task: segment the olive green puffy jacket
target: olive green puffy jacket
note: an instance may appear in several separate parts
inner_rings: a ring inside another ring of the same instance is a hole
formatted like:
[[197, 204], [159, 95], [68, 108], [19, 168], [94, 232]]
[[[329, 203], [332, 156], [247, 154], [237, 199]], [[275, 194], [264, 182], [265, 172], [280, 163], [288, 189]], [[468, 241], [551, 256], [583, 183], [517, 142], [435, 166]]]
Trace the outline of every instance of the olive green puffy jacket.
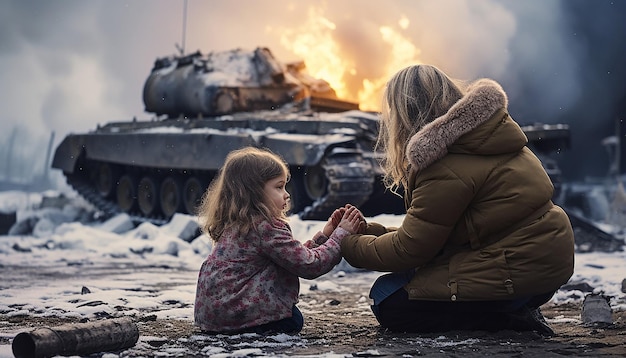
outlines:
[[493, 80], [483, 79], [472, 84], [464, 97], [445, 114], [423, 128], [412, 138], [407, 147], [407, 157], [412, 166], [404, 198], [408, 212], [399, 228], [387, 228], [371, 222], [365, 234], [348, 236], [342, 240], [342, 254], [351, 265], [377, 271], [401, 271], [416, 268], [415, 276], [405, 287], [411, 299], [446, 300], [500, 300], [555, 291], [572, 276], [574, 263], [574, 236], [569, 219], [563, 210], [552, 203], [553, 186], [537, 157], [526, 147], [527, 139], [520, 127], [507, 113], [507, 97], [501, 87]]

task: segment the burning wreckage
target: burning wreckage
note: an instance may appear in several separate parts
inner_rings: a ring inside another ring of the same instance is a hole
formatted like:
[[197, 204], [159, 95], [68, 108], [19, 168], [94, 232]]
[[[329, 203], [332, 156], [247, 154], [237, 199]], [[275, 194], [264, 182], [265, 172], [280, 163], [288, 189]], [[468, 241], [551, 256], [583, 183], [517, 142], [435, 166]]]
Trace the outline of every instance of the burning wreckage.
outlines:
[[569, 182], [564, 184], [562, 189], [555, 201], [563, 207], [567, 212], [574, 228], [578, 252], [599, 251], [611, 252], [623, 249], [626, 242], [626, 193], [624, 186], [626, 178], [626, 126], [618, 117], [615, 122], [615, 134], [604, 139], [602, 143], [605, 147], [609, 156], [609, 168], [606, 176], [599, 178], [587, 178], [582, 182]]
[[[292, 197], [292, 211], [304, 219], [326, 219], [333, 209], [346, 203], [358, 204], [366, 215], [403, 213], [402, 199], [385, 189], [381, 182], [382, 171], [378, 163], [379, 153], [373, 151], [378, 129], [378, 114], [359, 110], [359, 104], [339, 99], [326, 81], [308, 76], [303, 62], [285, 64], [278, 61], [267, 48], [259, 47], [252, 51], [237, 50], [157, 58], [144, 86], [143, 97], [146, 112], [155, 114], [154, 119], [107, 123], [88, 133], [68, 135], [57, 148], [51, 166], [61, 170], [72, 187], [107, 216], [125, 212], [138, 221], [165, 222], [177, 212], [193, 214], [201, 196], [231, 150], [245, 146], [266, 147], [281, 155], [289, 164], [292, 176], [288, 189]], [[562, 196], [560, 169], [549, 154], [569, 146], [569, 127], [563, 124], [537, 125], [522, 126], [531, 147], [540, 158], [555, 186], [555, 198]], [[592, 225], [586, 231], [598, 229]]]

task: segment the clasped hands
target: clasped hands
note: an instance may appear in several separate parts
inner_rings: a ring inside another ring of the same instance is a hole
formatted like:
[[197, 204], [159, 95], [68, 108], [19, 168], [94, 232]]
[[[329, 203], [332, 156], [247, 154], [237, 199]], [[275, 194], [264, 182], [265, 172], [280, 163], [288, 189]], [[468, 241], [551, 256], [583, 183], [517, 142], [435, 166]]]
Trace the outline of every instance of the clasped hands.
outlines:
[[322, 231], [325, 236], [329, 237], [336, 228], [340, 227], [353, 234], [358, 233], [364, 233], [367, 226], [367, 223], [363, 215], [358, 208], [350, 204], [337, 209], [332, 213]]

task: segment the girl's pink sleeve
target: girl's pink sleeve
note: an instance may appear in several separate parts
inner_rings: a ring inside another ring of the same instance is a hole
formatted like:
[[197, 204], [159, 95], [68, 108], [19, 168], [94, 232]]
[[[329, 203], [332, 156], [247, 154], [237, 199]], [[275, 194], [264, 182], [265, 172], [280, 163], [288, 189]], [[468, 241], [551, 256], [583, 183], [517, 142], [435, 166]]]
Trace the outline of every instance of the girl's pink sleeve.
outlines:
[[333, 232], [330, 237], [330, 239], [331, 239], [339, 244], [341, 244], [342, 239], [347, 236], [351, 234], [350, 232], [340, 227], [337, 227]]
[[310, 248], [310, 249], [315, 248], [325, 243], [328, 239], [321, 231], [317, 232], [315, 236], [311, 239], [306, 241], [304, 244], [305, 247]]
[[[334, 238], [333, 240], [323, 239], [322, 244], [317, 244], [316, 238], [322, 241], [318, 235], [307, 244], [303, 244], [299, 241], [293, 238], [291, 231], [287, 225], [281, 226], [269, 226], [263, 225], [259, 229], [261, 244], [260, 243], [261, 254], [265, 255], [277, 264], [300, 277], [308, 279], [313, 279], [329, 272], [336, 265], [341, 261], [341, 249], [339, 243]], [[308, 247], [310, 245], [314, 247]]]

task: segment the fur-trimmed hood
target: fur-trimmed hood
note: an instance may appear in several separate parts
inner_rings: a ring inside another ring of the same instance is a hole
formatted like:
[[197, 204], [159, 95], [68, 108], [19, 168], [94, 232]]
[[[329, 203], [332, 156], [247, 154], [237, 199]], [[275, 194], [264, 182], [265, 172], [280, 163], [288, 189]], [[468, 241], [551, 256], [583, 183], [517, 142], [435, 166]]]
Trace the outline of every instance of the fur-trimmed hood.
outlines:
[[502, 87], [496, 82], [490, 79], [481, 79], [474, 82], [468, 87], [465, 95], [449, 109], [446, 114], [437, 118], [432, 122], [426, 125], [411, 138], [407, 146], [406, 156], [414, 170], [422, 170], [446, 155], [450, 146], [463, 136], [487, 121], [494, 115], [496, 111], [501, 109], [506, 111], [508, 104], [508, 99]]

